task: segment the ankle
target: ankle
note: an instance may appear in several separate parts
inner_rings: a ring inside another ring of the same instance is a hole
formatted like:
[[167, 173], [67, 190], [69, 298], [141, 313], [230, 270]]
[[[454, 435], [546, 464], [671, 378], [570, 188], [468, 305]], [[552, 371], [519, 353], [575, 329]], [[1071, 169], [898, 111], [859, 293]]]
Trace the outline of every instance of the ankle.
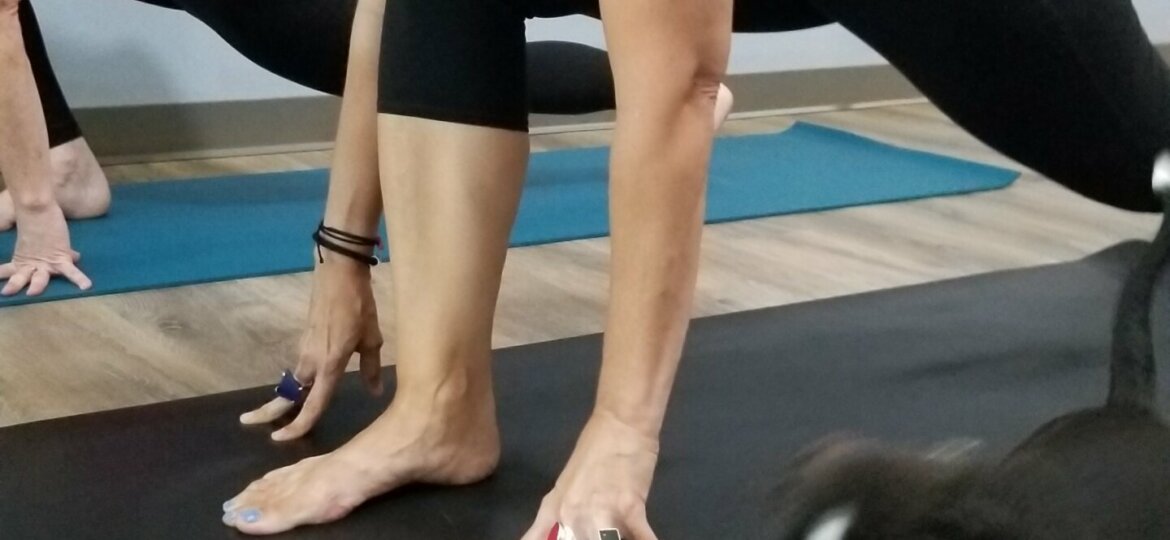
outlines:
[[476, 370], [461, 367], [449, 370], [441, 375], [413, 381], [400, 379], [396, 393], [395, 404], [407, 409], [444, 417], [457, 416], [466, 416], [470, 413], [478, 413], [494, 410], [494, 397], [489, 370]]

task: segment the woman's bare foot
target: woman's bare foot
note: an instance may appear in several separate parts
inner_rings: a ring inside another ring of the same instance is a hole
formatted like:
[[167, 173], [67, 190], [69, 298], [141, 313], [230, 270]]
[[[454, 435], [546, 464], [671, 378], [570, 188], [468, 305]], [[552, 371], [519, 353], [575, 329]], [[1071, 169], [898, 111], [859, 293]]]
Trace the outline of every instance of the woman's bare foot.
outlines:
[[494, 471], [499, 461], [500, 443], [493, 402], [489, 392], [486, 399], [460, 400], [454, 405], [412, 405], [400, 395], [384, 414], [347, 444], [332, 453], [304, 460], [294, 465], [273, 471], [224, 504], [224, 523], [248, 534], [275, 534], [303, 525], [326, 523], [340, 519], [367, 500], [408, 484], [468, 485], [483, 480]]
[[715, 126], [717, 130], [723, 125], [731, 112], [734, 104], [734, 95], [726, 85], [721, 84], [717, 95], [715, 107]]
[[[67, 219], [87, 219], [102, 216], [108, 211], [111, 196], [108, 181], [96, 158], [84, 138], [79, 138], [51, 149], [49, 155], [54, 193], [58, 203]], [[0, 193], [0, 231], [11, 229], [15, 224], [15, 219], [13, 203], [10, 195], [6, 190]]]

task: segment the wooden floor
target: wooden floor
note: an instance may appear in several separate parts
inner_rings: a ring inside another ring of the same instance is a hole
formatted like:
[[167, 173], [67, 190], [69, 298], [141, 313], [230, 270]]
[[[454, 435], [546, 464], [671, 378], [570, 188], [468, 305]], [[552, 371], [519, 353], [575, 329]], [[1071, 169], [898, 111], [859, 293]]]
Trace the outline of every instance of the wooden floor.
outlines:
[[[696, 316], [705, 316], [948, 278], [986, 271], [1071, 260], [1125, 239], [1151, 236], [1156, 218], [1117, 211], [1081, 199], [1050, 182], [1027, 173], [1013, 188], [989, 193], [849, 209], [710, 226], [706, 230]], [[291, 366], [309, 295], [309, 276], [302, 274], [0, 309], [0, 426], [269, 384], [281, 368]], [[502, 347], [600, 331], [606, 287], [607, 240], [598, 239], [511, 250], [506, 271], [494, 342]], [[929, 105], [909, 105], [802, 115], [799, 119], [847, 129], [900, 145], [1020, 168], [975, 142]], [[296, 154], [113, 166], [106, 169], [112, 179], [123, 182], [327, 166], [327, 151]], [[607, 144], [611, 133], [599, 131], [533, 136], [536, 150]], [[790, 115], [731, 121], [724, 132], [742, 134], [782, 130], [795, 120]], [[388, 270], [382, 267], [374, 277], [384, 320], [390, 320]], [[392, 364], [392, 346], [387, 346], [382, 360]], [[393, 328], [384, 328], [389, 342], [394, 339]]]

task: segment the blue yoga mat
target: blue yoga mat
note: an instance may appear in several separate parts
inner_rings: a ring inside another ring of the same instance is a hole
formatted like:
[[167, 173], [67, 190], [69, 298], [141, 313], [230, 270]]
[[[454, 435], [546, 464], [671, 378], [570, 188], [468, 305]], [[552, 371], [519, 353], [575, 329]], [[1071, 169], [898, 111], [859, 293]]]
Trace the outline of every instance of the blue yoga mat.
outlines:
[[[107, 218], [74, 223], [71, 227], [73, 246], [85, 255], [81, 265], [96, 285], [85, 294], [63, 281], [55, 280], [43, 296], [36, 298], [22, 296], [0, 299], [0, 307], [30, 303], [304, 271], [312, 268], [310, 235], [322, 215], [328, 171], [316, 170], [116, 186], [112, 211]], [[707, 221], [713, 223], [884, 202], [969, 193], [1006, 187], [1018, 177], [1017, 172], [917, 151], [901, 149], [837, 130], [801, 123], [781, 133], [718, 139], [711, 168]], [[534, 153], [511, 243], [522, 246], [602, 236], [608, 233], [607, 190], [608, 148], [593, 148]], [[0, 233], [0, 261], [10, 261], [16, 234]]]

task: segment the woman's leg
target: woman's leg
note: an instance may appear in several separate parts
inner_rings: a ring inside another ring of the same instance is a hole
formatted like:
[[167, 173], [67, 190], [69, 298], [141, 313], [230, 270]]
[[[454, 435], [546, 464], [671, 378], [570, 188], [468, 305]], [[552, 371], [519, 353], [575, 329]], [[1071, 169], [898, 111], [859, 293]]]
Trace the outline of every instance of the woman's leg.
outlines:
[[1040, 0], [807, 0], [876, 48], [957, 123], [990, 146], [1079, 193], [1103, 203], [1131, 210], [1158, 211], [1159, 205], [1150, 188], [1151, 168], [1158, 150], [1170, 146], [1170, 71], [1150, 42], [1129, 0], [1089, 0], [1078, 2]]
[[[539, 41], [527, 43], [527, 80], [529, 112], [539, 114], [583, 114], [613, 110], [616, 106], [613, 76], [608, 53], [601, 49], [574, 42], [552, 41]], [[715, 112], [715, 125], [720, 126], [730, 113], [733, 105], [733, 95], [726, 86], [722, 86], [717, 97]]]
[[[31, 2], [25, 0], [19, 4], [18, 14], [25, 51], [32, 69], [42, 107], [48, 134], [51, 184], [58, 203], [67, 219], [83, 219], [104, 215], [109, 208], [110, 196], [108, 182], [96, 158], [84, 138], [54, 74]], [[0, 231], [9, 229], [15, 224], [11, 195], [6, 191], [0, 193]]]
[[[492, 321], [511, 226], [516, 210], [527, 157], [527, 137], [524, 131], [384, 113], [377, 120], [382, 191], [392, 251], [398, 382], [393, 404], [374, 423], [339, 450], [271, 473], [233, 500], [226, 522], [247, 533], [272, 533], [303, 525], [339, 519], [365, 500], [413, 481], [455, 485], [476, 482], [493, 472], [501, 453], [490, 370]], [[373, 76], [381, 30], [401, 37], [385, 37], [381, 61], [380, 110], [387, 111], [387, 88], [416, 88], [387, 82], [392, 77], [402, 77], [421, 85], [417, 95], [434, 96], [447, 87], [443, 74], [468, 75], [467, 84], [449, 86], [475, 95], [445, 94], [451, 101], [415, 103], [420, 110], [452, 111], [458, 119], [485, 94], [513, 103], [504, 108], [520, 112], [506, 123], [524, 125], [523, 20], [499, 15], [493, 27], [491, 13], [476, 17], [480, 1], [390, 0], [384, 23], [360, 6], [354, 27], [352, 70]], [[473, 50], [495, 52], [466, 60], [496, 67], [487, 71], [467, 72], [467, 66], [446, 64], [446, 70], [433, 69], [442, 43], [455, 48], [473, 27], [494, 47], [479, 46]], [[502, 84], [494, 90], [473, 85], [482, 73]], [[442, 7], [462, 2], [460, 16], [452, 20]], [[471, 120], [501, 121], [491, 111], [483, 110]]]
[[44, 114], [49, 136], [49, 145], [53, 147], [72, 141], [82, 136], [81, 130], [72, 113], [53, 71], [46, 47], [31, 1], [25, 0], [19, 5], [19, 16], [25, 50], [32, 68]]

